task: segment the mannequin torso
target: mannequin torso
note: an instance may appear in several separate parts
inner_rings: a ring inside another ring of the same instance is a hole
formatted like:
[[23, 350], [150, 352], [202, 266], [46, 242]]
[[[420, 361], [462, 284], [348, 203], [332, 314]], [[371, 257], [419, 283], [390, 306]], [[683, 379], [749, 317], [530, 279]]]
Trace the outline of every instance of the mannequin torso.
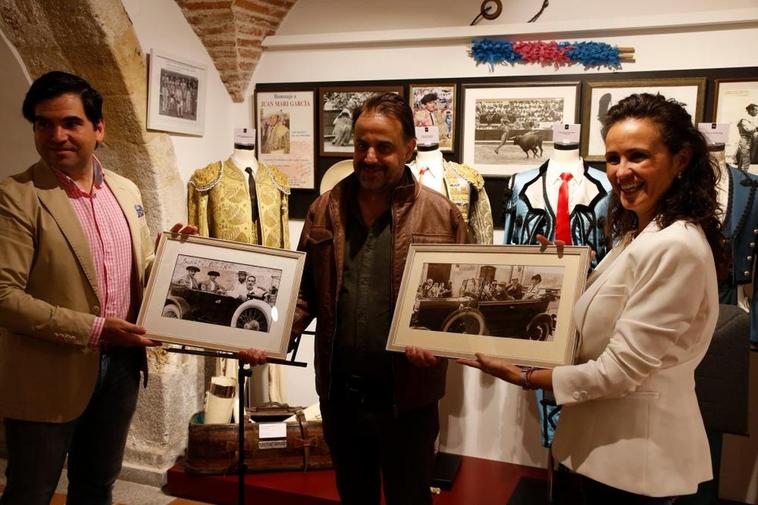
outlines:
[[[444, 159], [438, 145], [428, 147], [424, 146], [418, 146], [415, 164], [411, 164], [411, 169], [417, 179], [425, 186], [447, 196], [444, 179]], [[423, 176], [421, 175], [423, 170]]]
[[255, 154], [255, 148], [241, 147], [235, 144], [235, 148], [230, 157], [231, 161], [239, 168], [243, 170], [248, 167], [252, 168], [254, 177], [257, 174], [258, 164]]

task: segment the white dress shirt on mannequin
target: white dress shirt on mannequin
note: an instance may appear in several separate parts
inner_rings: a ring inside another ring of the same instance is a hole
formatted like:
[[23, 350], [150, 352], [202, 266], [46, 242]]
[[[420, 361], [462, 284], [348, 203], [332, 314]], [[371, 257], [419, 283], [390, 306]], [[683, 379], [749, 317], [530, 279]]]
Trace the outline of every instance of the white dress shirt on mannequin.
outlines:
[[244, 171], [245, 168], [250, 167], [253, 171], [253, 176], [257, 175], [258, 163], [255, 154], [255, 149], [245, 149], [235, 148], [230, 157], [233, 163], [238, 167]]
[[[440, 193], [447, 196], [445, 187], [444, 176], [444, 159], [439, 147], [426, 151], [422, 147], [417, 150], [415, 163], [410, 166], [413, 173], [416, 178], [421, 181], [423, 185]], [[421, 176], [421, 170], [425, 170], [422, 178]]]

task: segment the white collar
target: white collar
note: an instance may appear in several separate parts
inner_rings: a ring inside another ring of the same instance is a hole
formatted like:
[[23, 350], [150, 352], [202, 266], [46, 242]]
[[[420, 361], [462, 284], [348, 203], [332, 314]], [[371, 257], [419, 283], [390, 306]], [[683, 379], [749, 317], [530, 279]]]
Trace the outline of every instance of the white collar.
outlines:
[[572, 180], [579, 184], [583, 182], [584, 174], [584, 162], [582, 158], [578, 159], [568, 163], [558, 163], [551, 159], [548, 162], [546, 177], [548, 183], [554, 183], [562, 181], [560, 177], [562, 173], [571, 173], [572, 177]]

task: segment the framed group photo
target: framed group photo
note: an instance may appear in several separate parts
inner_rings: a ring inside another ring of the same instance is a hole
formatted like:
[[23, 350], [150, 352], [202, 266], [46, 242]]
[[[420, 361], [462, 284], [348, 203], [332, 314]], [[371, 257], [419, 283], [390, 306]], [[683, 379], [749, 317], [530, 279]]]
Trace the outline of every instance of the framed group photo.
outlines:
[[148, 110], [147, 125], [148, 129], [202, 136], [204, 132], [205, 120], [205, 106], [207, 81], [205, 65], [169, 55], [153, 49], [150, 54], [148, 93]]
[[456, 138], [455, 124], [456, 98], [456, 84], [410, 84], [409, 103], [413, 110], [414, 123], [416, 127], [429, 127], [434, 126], [438, 128], [440, 140], [439, 144], [441, 152], [453, 152]]
[[286, 358], [290, 334], [305, 257], [304, 253], [215, 239], [164, 233], [160, 239], [153, 268], [140, 311], [137, 324], [145, 328], [148, 337], [158, 341], [233, 352], [254, 347], [265, 351], [271, 358]]
[[503, 358], [519, 365], [550, 367], [572, 363], [576, 347], [576, 334], [572, 314], [574, 304], [583, 291], [591, 253], [587, 247], [566, 247], [560, 259], [552, 247], [542, 254], [538, 246], [422, 245], [411, 244], [387, 345], [388, 350], [402, 352], [409, 345], [428, 350], [439, 356], [455, 358], [471, 358], [477, 353]]
[[256, 91], [254, 101], [258, 151], [258, 160], [276, 167], [286, 174], [291, 188], [302, 189], [315, 189], [315, 140], [314, 111], [315, 93], [311, 91], [290, 91], [260, 92]]
[[588, 82], [584, 89], [582, 123], [582, 156], [589, 161], [604, 161], [605, 149], [601, 132], [603, 123], [609, 109], [622, 99], [632, 94], [639, 93], [661, 94], [668, 99], [674, 99], [682, 104], [693, 119], [693, 124], [700, 122], [704, 112], [705, 86], [706, 78], [671, 78], [667, 79], [627, 80]]
[[403, 86], [348, 86], [320, 88], [319, 93], [320, 115], [319, 120], [320, 130], [319, 134], [320, 156], [352, 157], [354, 147], [353, 140], [352, 117], [354, 112], [362, 106], [366, 99], [378, 93], [392, 92], [403, 96]]
[[726, 161], [742, 170], [758, 174], [758, 78], [751, 79], [720, 79], [716, 81], [713, 118], [715, 123], [724, 123], [729, 124], [729, 130], [726, 148]]
[[482, 175], [505, 176], [536, 167], [549, 159], [553, 148], [553, 128], [554, 124], [577, 123], [580, 82], [556, 83], [470, 84], [463, 84], [463, 98], [462, 119], [463, 145], [462, 162], [476, 168]]

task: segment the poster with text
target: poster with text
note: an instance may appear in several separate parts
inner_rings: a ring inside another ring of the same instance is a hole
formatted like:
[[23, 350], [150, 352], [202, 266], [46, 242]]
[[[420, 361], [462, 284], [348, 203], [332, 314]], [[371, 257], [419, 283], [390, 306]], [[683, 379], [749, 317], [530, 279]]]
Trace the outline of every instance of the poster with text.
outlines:
[[290, 188], [313, 189], [315, 185], [314, 103], [314, 91], [277, 91], [275, 92], [256, 92], [256, 127], [258, 138], [258, 159], [264, 163], [277, 168], [288, 176]]

